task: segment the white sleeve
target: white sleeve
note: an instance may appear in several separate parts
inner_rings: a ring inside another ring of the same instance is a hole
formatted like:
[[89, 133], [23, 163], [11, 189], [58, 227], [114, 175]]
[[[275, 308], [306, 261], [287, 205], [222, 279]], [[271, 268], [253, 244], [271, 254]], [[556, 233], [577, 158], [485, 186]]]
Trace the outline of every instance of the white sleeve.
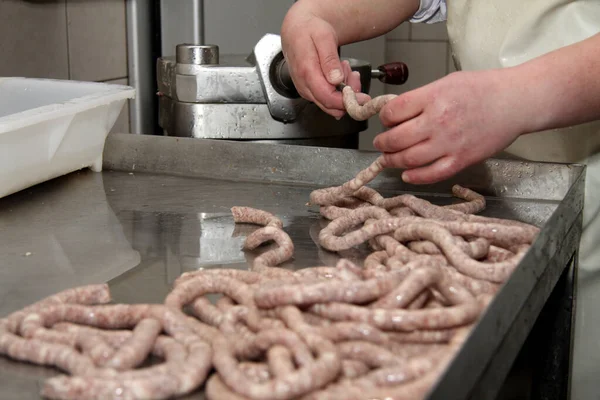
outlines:
[[413, 16], [410, 20], [411, 23], [425, 23], [429, 24], [441, 22], [446, 21], [447, 17], [447, 13], [446, 0], [420, 0], [420, 6], [417, 12]]

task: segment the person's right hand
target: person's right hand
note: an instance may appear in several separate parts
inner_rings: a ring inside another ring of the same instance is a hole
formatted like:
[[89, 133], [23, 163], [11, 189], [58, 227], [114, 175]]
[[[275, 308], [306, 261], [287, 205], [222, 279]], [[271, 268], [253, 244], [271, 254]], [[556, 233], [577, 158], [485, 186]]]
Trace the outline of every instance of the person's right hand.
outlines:
[[370, 97], [360, 92], [360, 73], [352, 71], [348, 61], [341, 62], [338, 53], [338, 42], [337, 35], [333, 27], [326, 21], [312, 14], [303, 7], [296, 3], [287, 14], [282, 25], [281, 33], [283, 54], [288, 64], [291, 77], [298, 92], [302, 97], [317, 104], [322, 110], [338, 119], [345, 114], [341, 92], [336, 90], [336, 85], [343, 82], [351, 86], [357, 94], [357, 100], [361, 103], [368, 101]]

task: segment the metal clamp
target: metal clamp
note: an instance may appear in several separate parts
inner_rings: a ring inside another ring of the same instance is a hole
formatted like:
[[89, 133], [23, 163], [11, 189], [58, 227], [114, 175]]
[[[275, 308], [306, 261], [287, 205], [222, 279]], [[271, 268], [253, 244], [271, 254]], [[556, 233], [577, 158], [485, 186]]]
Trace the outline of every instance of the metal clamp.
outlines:
[[277, 90], [272, 81], [273, 73], [271, 68], [276, 68], [283, 60], [281, 40], [280, 35], [266, 34], [256, 45], [253, 52], [252, 58], [256, 65], [257, 70], [271, 116], [275, 119], [286, 123], [293, 122], [308, 103], [308, 101], [298, 96], [288, 97]]

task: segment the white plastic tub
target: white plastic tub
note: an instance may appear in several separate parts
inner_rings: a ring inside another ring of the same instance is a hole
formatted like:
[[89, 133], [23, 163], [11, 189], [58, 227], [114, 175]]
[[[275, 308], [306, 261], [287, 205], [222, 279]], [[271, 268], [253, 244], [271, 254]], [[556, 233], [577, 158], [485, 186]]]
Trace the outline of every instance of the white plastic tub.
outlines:
[[45, 181], [88, 167], [97, 172], [102, 170], [102, 156], [105, 140], [127, 100], [135, 96], [135, 89], [127, 86], [99, 83], [44, 79], [18, 78], [0, 78], [0, 198]]

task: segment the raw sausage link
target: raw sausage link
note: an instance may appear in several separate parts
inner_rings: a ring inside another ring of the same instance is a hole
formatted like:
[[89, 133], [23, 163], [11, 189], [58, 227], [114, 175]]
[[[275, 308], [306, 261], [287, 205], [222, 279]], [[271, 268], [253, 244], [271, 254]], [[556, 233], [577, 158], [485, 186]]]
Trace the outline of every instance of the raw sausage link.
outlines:
[[517, 266], [520, 259], [524, 256], [523, 252], [508, 260], [492, 264], [488, 263], [482, 263], [471, 258], [459, 247], [455, 245], [454, 239], [451, 233], [439, 225], [426, 223], [420, 224], [410, 224], [397, 229], [394, 233], [394, 236], [399, 242], [425, 239], [434, 242], [442, 251], [449, 261], [451, 265], [464, 274], [474, 278], [488, 280], [495, 283], [500, 283], [506, 280]]
[[[441, 207], [409, 193], [387, 198], [367, 185], [386, 168], [381, 156], [350, 180], [340, 186], [313, 190], [309, 201], [319, 207], [323, 218], [308, 232], [318, 246], [323, 265], [295, 271], [281, 267], [293, 258], [294, 245], [277, 215], [250, 207], [231, 207], [234, 222], [258, 225], [246, 238], [243, 245], [253, 270], [215, 269], [186, 272], [176, 279], [163, 304], [111, 305], [107, 285], [93, 285], [64, 291], [0, 319], [0, 354], [16, 359], [56, 367], [68, 374], [46, 380], [41, 394], [51, 399], [164, 399], [188, 394], [204, 385], [208, 399], [240, 400], [347, 399], [379, 398], [422, 399], [460, 347], [498, 289], [508, 279], [539, 233], [539, 228], [525, 223], [476, 215], [486, 208], [485, 198], [472, 190], [455, 184], [451, 193], [463, 202]], [[360, 107], [347, 93], [345, 101], [351, 115], [362, 119], [378, 111], [388, 98], [377, 98]], [[158, 364], [144, 366], [151, 356], [161, 359]], [[221, 295], [214, 305], [207, 295], [211, 294]]]
[[376, 97], [361, 105], [357, 101], [356, 95], [350, 86], [345, 86], [342, 91], [343, 95], [343, 103], [346, 110], [352, 118], [358, 121], [364, 121], [379, 113], [385, 104], [396, 97], [396, 95], [384, 95]]
[[105, 367], [121, 370], [131, 369], [141, 364], [148, 356], [158, 336], [162, 330], [162, 324], [156, 319], [147, 318], [142, 320], [134, 327], [132, 337], [125, 342], [105, 364]]
[[[341, 362], [333, 345], [327, 341], [315, 338], [314, 343], [307, 343], [318, 356], [315, 360], [287, 375], [262, 383], [251, 382], [240, 370], [233, 347], [229, 345], [225, 338], [221, 335], [212, 343], [215, 350], [213, 362], [221, 378], [228, 387], [232, 388], [235, 392], [254, 399], [268, 400], [273, 399], [290, 399], [320, 388], [335, 379], [341, 369]], [[255, 343], [264, 349], [276, 344], [281, 344], [281, 335], [272, 335], [268, 337], [259, 332]]]
[[484, 210], [486, 206], [485, 198], [481, 195], [467, 188], [455, 184], [452, 188], [452, 193], [457, 197], [466, 200], [466, 202], [446, 206], [446, 208], [462, 212], [466, 214], [475, 214], [480, 212]]
[[272, 214], [262, 210], [258, 210], [253, 208], [247, 207], [232, 207], [231, 210], [233, 216], [236, 223], [247, 223], [265, 226], [272, 226], [278, 228], [283, 228], [283, 224], [281, 220]]
[[343, 302], [347, 303], [360, 304], [372, 301], [380, 297], [391, 290], [401, 282], [401, 276], [393, 277], [397, 274], [390, 274], [385, 279], [374, 279], [362, 281], [353, 281], [323, 282], [310, 285], [289, 285], [276, 287], [265, 290], [259, 289], [255, 294], [255, 301], [258, 306], [262, 308], [267, 308], [284, 305], [306, 305], [327, 302]]

